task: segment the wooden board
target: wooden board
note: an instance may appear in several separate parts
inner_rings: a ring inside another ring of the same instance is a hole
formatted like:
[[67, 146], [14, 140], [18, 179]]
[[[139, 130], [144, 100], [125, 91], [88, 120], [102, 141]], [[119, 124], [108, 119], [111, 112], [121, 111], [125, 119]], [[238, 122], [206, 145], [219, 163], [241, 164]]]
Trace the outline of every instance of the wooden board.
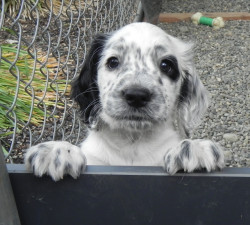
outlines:
[[[225, 20], [223, 21], [234, 20], [250, 20], [250, 13], [246, 12], [216, 12], [214, 13], [202, 13], [204, 16], [212, 18], [221, 17]], [[196, 13], [161, 13], [159, 17], [159, 22], [163, 22], [170, 23], [174, 22], [187, 21], [191, 20], [191, 16]]]

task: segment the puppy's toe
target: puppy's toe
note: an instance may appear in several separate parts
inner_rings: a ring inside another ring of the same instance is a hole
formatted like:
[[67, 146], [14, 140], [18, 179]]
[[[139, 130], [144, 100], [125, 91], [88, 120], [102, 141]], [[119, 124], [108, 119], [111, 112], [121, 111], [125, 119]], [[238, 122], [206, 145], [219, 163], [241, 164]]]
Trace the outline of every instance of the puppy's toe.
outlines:
[[47, 142], [34, 146], [27, 150], [25, 157], [25, 163], [27, 168], [32, 170], [36, 176], [41, 176], [46, 174], [52, 177], [56, 181], [63, 178], [64, 175], [67, 174], [71, 175], [73, 178], [77, 178], [81, 172], [85, 170], [86, 164], [86, 158], [85, 156], [78, 147], [71, 144], [67, 142], [59, 142], [53, 141], [51, 142]]

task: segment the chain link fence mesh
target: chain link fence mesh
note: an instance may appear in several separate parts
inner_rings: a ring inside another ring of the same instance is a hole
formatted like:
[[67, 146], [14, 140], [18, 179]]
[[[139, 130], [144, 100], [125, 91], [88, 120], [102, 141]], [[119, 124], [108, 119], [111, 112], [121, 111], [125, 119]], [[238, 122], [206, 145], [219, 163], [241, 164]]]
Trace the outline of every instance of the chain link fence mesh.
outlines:
[[76, 105], [69, 98], [71, 81], [81, 70], [86, 53], [94, 36], [98, 33], [110, 32], [126, 24], [133, 22], [137, 16], [139, 1], [128, 0], [22, 0], [2, 0], [0, 15], [0, 139], [7, 161], [17, 163], [22, 162], [23, 150], [34, 144], [49, 140], [66, 140], [74, 144], [78, 144], [84, 136], [85, 128], [78, 117]]

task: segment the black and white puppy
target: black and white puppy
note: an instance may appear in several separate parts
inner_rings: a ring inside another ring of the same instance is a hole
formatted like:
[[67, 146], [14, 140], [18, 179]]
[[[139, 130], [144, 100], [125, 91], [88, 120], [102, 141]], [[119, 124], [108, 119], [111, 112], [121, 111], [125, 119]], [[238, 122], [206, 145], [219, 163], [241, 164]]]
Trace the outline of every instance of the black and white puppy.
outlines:
[[83, 171], [86, 165], [114, 165], [163, 166], [168, 174], [173, 174], [182, 169], [187, 172], [191, 172], [197, 169], [204, 168], [208, 171], [223, 168], [224, 164], [223, 152], [218, 145], [209, 140], [195, 140], [187, 139], [192, 131], [199, 123], [208, 106], [208, 100], [206, 91], [197, 74], [192, 61], [191, 45], [169, 35], [156, 26], [146, 23], [132, 23], [113, 33], [105, 35], [100, 35], [94, 40], [80, 75], [72, 84], [72, 96], [79, 105], [85, 122], [90, 127], [88, 136], [79, 147], [63, 141], [55, 141], [42, 143], [28, 149], [25, 158], [26, 167], [33, 169], [35, 175], [41, 176], [48, 173], [55, 181], [61, 179], [65, 174], [69, 174], [75, 178]]

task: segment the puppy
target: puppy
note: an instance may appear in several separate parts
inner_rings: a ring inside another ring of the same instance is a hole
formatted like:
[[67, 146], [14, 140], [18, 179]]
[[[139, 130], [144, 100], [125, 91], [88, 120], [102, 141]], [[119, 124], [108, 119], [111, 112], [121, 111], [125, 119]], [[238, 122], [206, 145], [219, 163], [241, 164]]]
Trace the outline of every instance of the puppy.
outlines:
[[198, 139], [194, 140], [188, 139], [193, 130], [200, 122], [201, 118], [208, 106], [208, 100], [206, 91], [197, 74], [192, 61], [192, 45], [185, 43], [178, 39], [167, 34], [156, 26], [146, 23], [132, 23], [110, 34], [99, 35], [93, 42], [80, 75], [72, 84], [72, 98], [79, 104], [82, 118], [89, 128], [88, 135], [79, 148], [65, 141], [54, 141], [42, 143], [28, 149], [25, 158], [26, 168], [32, 168], [35, 175], [40, 176], [47, 173], [55, 180], [61, 179], [66, 173], [75, 178], [83, 171], [86, 165], [115, 165], [162, 166], [168, 174], [173, 174], [180, 170], [191, 172], [197, 169], [205, 168], [208, 172], [214, 170], [223, 168], [224, 164], [223, 152], [217, 144], [209, 140]]

